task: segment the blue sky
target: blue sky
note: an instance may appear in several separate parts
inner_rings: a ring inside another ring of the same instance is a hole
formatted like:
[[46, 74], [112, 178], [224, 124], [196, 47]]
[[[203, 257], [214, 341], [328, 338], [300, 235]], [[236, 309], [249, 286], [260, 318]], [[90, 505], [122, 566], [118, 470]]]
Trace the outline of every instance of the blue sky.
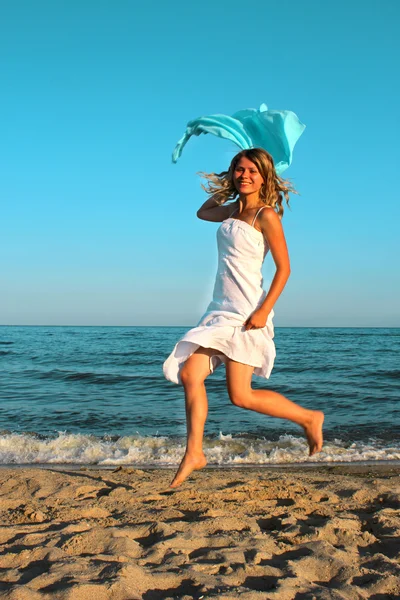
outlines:
[[[215, 225], [196, 219], [196, 211], [205, 199], [196, 171], [223, 171], [238, 150], [232, 143], [208, 135], [190, 140], [176, 166], [170, 156], [189, 119], [218, 112], [228, 114], [266, 102], [269, 108], [294, 110], [307, 127], [296, 147], [292, 166], [285, 172], [302, 195], [293, 197], [283, 221], [291, 258], [292, 275], [274, 310], [276, 326], [400, 326], [399, 227], [400, 213], [398, 183], [399, 147], [399, 3], [395, 0], [351, 0], [326, 3], [315, 0], [243, 3], [235, 0], [163, 3], [113, 2], [83, 0], [2, 2], [0, 9], [1, 95], [0, 191], [1, 205], [0, 239], [1, 267], [0, 324], [129, 325], [195, 325], [210, 300], [216, 265]], [[266, 287], [274, 272], [271, 257], [265, 263]]]

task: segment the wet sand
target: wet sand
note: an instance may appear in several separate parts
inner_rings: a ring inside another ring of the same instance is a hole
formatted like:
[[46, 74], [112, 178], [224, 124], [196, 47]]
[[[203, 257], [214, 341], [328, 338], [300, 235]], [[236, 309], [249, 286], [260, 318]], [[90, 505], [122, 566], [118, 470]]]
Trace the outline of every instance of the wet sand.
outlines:
[[394, 599], [400, 597], [400, 467], [387, 464], [383, 466], [319, 466], [315, 468], [285, 468], [207, 469], [196, 473], [176, 491], [168, 489], [174, 470], [143, 470], [125, 467], [109, 470], [90, 468], [0, 468], [0, 567], [0, 597], [15, 600], [144, 600], [205, 598], [256, 600]]

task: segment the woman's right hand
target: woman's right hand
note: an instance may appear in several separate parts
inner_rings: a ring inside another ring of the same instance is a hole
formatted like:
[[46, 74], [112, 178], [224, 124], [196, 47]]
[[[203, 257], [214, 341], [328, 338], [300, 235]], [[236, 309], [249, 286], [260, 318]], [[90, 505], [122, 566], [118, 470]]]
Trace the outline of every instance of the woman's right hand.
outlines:
[[218, 205], [221, 205], [227, 202], [227, 199], [226, 194], [222, 194], [221, 192], [217, 192], [209, 199], [213, 201]]
[[221, 222], [228, 218], [232, 214], [236, 207], [236, 203], [232, 203], [226, 204], [226, 198], [224, 197], [219, 198], [217, 203], [217, 198], [218, 194], [215, 194], [205, 202], [200, 208], [197, 212], [197, 217], [203, 220], [215, 222]]

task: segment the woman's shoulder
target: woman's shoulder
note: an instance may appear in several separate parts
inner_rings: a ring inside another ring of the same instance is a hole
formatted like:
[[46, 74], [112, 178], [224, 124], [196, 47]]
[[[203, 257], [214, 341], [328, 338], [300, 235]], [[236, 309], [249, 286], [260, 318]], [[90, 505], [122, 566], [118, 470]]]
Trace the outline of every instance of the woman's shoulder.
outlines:
[[269, 206], [265, 206], [260, 212], [258, 216], [259, 218], [260, 223], [266, 225], [271, 224], [278, 223], [281, 221], [282, 217], [277, 213], [273, 207]]
[[229, 217], [240, 210], [240, 204], [239, 200], [235, 200], [230, 202], [225, 205], [226, 206]]

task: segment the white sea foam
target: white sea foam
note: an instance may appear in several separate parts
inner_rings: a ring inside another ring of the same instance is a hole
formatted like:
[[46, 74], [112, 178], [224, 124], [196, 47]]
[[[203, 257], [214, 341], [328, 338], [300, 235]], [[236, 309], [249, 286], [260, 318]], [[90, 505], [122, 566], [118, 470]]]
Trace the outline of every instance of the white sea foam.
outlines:
[[[100, 466], [113, 465], [172, 466], [180, 463], [185, 447], [185, 440], [165, 437], [126, 436], [114, 440], [97, 437], [93, 435], [59, 432], [56, 438], [44, 438], [29, 434], [7, 433], [0, 435], [0, 464], [95, 464]], [[322, 452], [312, 457], [308, 457], [308, 448], [304, 438], [291, 435], [281, 435], [277, 441], [260, 438], [244, 437], [221, 433], [218, 438], [205, 438], [205, 451], [210, 465], [243, 466], [247, 465], [292, 464], [308, 462], [329, 463], [400, 460], [400, 444], [396, 443], [385, 444], [376, 440], [347, 442], [336, 439], [325, 442]]]

